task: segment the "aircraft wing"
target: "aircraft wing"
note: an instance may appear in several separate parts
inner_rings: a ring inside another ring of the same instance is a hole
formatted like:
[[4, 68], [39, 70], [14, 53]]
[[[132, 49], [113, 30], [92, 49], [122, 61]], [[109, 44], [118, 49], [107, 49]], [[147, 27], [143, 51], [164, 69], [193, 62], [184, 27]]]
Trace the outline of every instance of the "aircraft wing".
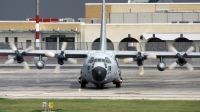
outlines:
[[[143, 54], [147, 56], [150, 55], [156, 55], [159, 59], [159, 57], [168, 58], [177, 58], [175, 53], [171, 52], [161, 52], [163, 51], [159, 52], [151, 51], [148, 51], [144, 52], [140, 52]], [[136, 57], [138, 52], [136, 51], [118, 51], [116, 52], [115, 53], [115, 57], [120, 59], [121, 58], [132, 58]], [[200, 52], [192, 52], [188, 54], [187, 57], [188, 58], [200, 58]], [[179, 54], [183, 55], [185, 52], [179, 52]]]
[[[88, 54], [88, 52], [83, 50], [67, 50], [63, 51], [65, 52], [65, 57], [70, 58], [86, 58]], [[45, 56], [46, 51], [47, 52], [51, 52], [57, 54], [58, 54], [62, 51], [60, 50], [33, 50], [31, 51], [25, 54], [27, 55], [24, 56], [38, 56], [42, 55], [40, 56]], [[15, 52], [12, 50], [0, 50], [0, 54], [15, 55]], [[21, 53], [25, 50], [17, 50]]]

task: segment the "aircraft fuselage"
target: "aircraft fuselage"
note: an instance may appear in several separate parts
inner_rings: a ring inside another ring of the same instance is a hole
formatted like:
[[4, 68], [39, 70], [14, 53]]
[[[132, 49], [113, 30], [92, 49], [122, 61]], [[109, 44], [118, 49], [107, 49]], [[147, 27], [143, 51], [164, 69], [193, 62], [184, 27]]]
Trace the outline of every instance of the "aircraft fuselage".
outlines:
[[118, 66], [118, 64], [114, 56], [110, 54], [106, 53], [94, 53], [90, 55], [89, 55], [85, 61], [81, 70], [81, 76], [80, 76], [82, 80], [83, 81], [91, 83], [98, 85], [103, 85], [107, 83], [112, 82], [115, 84], [121, 81], [121, 72]]

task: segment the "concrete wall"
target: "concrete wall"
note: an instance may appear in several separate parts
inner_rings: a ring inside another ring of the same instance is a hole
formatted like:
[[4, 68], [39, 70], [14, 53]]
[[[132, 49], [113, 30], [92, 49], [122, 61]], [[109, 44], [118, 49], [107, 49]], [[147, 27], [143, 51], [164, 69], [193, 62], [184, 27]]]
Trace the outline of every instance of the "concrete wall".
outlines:
[[0, 33], [0, 42], [5, 42], [5, 37], [9, 37], [9, 42], [14, 42], [14, 37], [18, 37], [18, 42], [26, 42], [26, 40], [32, 40], [30, 41], [35, 42], [35, 33]]
[[124, 13], [124, 23], [137, 23], [138, 21], [137, 13]]
[[23, 21], [0, 21], [0, 30], [7, 30], [11, 29], [18, 30], [24, 30], [35, 29], [35, 22]]
[[[130, 10], [132, 13], [145, 12], [154, 12], [162, 10], [168, 10], [170, 12], [199, 12], [200, 10], [200, 3], [158, 3], [154, 4], [146, 3], [107, 3], [106, 6], [106, 10], [107, 14], [106, 15], [108, 19], [109, 13], [130, 13]], [[101, 18], [101, 3], [87, 3], [85, 7], [86, 7], [85, 18], [87, 18], [89, 22], [91, 18]]]
[[[94, 18], [101, 18], [102, 6], [101, 5], [103, 4], [99, 5], [93, 5], [87, 4], [85, 8], [85, 14], [86, 20], [87, 22], [91, 22], [91, 19]], [[106, 10], [107, 14], [106, 12], [106, 18], [110, 17], [109, 16], [110, 11], [111, 13], [111, 5], [106, 5]]]
[[53, 22], [51, 23], [40, 23], [40, 29], [43, 30], [47, 30], [58, 29], [59, 28], [61, 30], [69, 30], [73, 29], [73, 30], [77, 29], [77, 31], [80, 31], [80, 28], [82, 23], [78, 22]]
[[[108, 38], [113, 42], [120, 42], [120, 41], [128, 36], [128, 34], [131, 34], [131, 36], [141, 42], [146, 42], [146, 40], [140, 40], [140, 36], [144, 33], [181, 33], [179, 34], [186, 33], [200, 33], [200, 25], [186, 24], [107, 24], [107, 38]], [[85, 39], [83, 40], [87, 42], [92, 42], [97, 38], [99, 38], [100, 34], [100, 24], [92, 24], [94, 25], [85, 24], [84, 33], [85, 34], [81, 34], [81, 37]]]
[[152, 13], [153, 18], [152, 16], [153, 19], [153, 23], [167, 23], [168, 22], [167, 19], [167, 13]]
[[193, 21], [199, 21], [199, 16], [198, 18], [199, 14], [200, 13], [183, 13], [182, 17], [183, 15], [183, 21], [189, 21], [189, 23], [193, 23]]
[[178, 21], [183, 21], [182, 14], [183, 13], [168, 13], [168, 23], [170, 23], [174, 21], [180, 22]]
[[152, 13], [138, 13], [138, 23], [152, 23]]
[[[111, 17], [113, 18], [110, 18], [110, 23], [123, 23], [124, 21], [124, 14], [122, 13], [111, 13], [110, 16]], [[131, 20], [133, 18], [129, 16]]]
[[177, 23], [181, 22], [186, 21], [190, 23], [193, 23], [195, 21], [200, 21], [199, 18], [200, 13], [199, 15], [199, 13], [111, 13], [110, 16], [110, 23], [168, 23], [177, 22]]

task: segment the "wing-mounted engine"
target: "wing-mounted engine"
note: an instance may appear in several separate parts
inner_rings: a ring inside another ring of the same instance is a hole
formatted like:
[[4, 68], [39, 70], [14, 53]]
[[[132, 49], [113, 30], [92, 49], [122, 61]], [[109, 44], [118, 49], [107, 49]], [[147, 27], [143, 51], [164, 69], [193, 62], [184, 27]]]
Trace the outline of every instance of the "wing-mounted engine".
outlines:
[[60, 54], [56, 54], [52, 52], [46, 52], [45, 55], [51, 57], [57, 58], [57, 61], [58, 63], [55, 68], [54, 73], [59, 73], [60, 69], [60, 65], [63, 65], [65, 60], [66, 61], [67, 61], [71, 63], [76, 64], [77, 62], [77, 60], [70, 58], [66, 58], [65, 55], [64, 51], [65, 51], [67, 44], [67, 42], [63, 42], [61, 49], [61, 50]]
[[39, 62], [38, 60], [35, 65], [37, 69], [41, 69], [40, 70], [44, 68], [46, 64], [45, 65], [45, 61], [42, 60], [42, 56], [40, 54], [39, 58]]
[[157, 65], [157, 69], [160, 71], [164, 71], [166, 69], [166, 65], [163, 61], [163, 57], [160, 57], [160, 61]]
[[11, 48], [15, 53], [15, 57], [6, 61], [5, 64], [6, 66], [13, 63], [15, 61], [17, 61], [19, 63], [23, 63], [25, 69], [28, 70], [30, 69], [29, 64], [28, 66], [27, 62], [25, 62], [23, 57], [27, 54], [25, 53], [27, 53], [34, 49], [34, 48], [35, 47], [31, 46], [26, 49], [21, 53], [19, 52], [14, 43], [10, 42], [9, 44]]
[[169, 67], [170, 70], [174, 69], [177, 65], [178, 63], [180, 66], [187, 65], [185, 66], [189, 69], [187, 70], [193, 71], [194, 69], [191, 64], [188, 63], [185, 58], [187, 57], [187, 55], [193, 51], [194, 51], [194, 47], [193, 46], [189, 47], [187, 51], [183, 54], [178, 53], [178, 52], [172, 45], [169, 49], [176, 54], [177, 59], [176, 62], [172, 63]]
[[138, 52], [136, 57], [134, 58], [127, 58], [123, 60], [125, 64], [126, 63], [130, 63], [134, 61], [136, 61], [138, 66], [139, 66], [140, 71], [139, 75], [144, 75], [144, 72], [143, 61], [147, 59], [156, 59], [156, 55], [146, 55], [144, 52], [144, 54], [141, 52], [139, 43], [136, 43], [136, 47], [137, 51]]

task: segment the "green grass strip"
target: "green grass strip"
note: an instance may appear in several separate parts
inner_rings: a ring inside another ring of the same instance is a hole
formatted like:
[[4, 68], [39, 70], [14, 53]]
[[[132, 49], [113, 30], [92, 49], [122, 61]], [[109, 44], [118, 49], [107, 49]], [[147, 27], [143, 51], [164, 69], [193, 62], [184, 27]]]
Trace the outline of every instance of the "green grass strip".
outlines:
[[33, 99], [10, 99], [0, 98], [0, 112], [39, 112], [43, 111], [42, 106], [42, 102], [54, 102], [54, 107], [53, 111], [60, 112], [200, 112], [200, 101], [196, 101], [196, 100], [192, 101], [184, 100], [103, 100], [83, 99]]

